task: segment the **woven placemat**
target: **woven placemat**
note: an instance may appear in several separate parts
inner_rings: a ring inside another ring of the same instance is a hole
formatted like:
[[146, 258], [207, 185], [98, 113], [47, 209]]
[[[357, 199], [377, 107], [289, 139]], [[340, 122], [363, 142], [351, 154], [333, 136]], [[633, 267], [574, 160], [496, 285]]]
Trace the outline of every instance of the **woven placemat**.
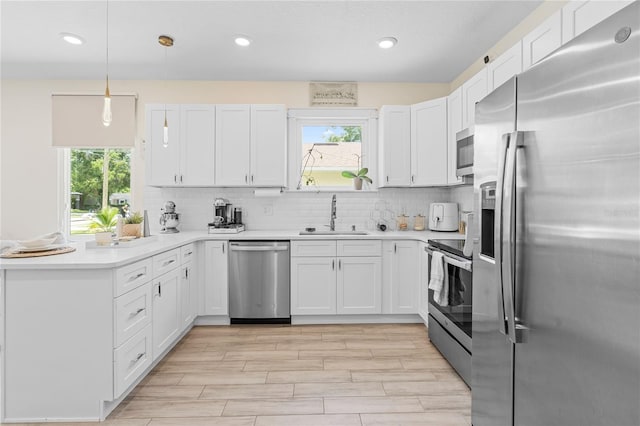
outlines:
[[23, 258], [38, 257], [54, 255], [63, 254], [75, 251], [76, 249], [73, 247], [63, 247], [44, 251], [32, 252], [11, 252], [10, 250], [1, 254], [0, 257], [3, 258]]

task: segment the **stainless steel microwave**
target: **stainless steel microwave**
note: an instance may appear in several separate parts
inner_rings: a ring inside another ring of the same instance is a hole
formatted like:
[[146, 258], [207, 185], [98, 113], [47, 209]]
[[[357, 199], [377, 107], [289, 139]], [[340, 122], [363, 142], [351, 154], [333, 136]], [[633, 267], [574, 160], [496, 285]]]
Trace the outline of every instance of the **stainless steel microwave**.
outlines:
[[467, 176], [473, 174], [474, 144], [473, 142], [474, 136], [474, 128], [472, 126], [468, 128], [456, 133], [456, 176]]

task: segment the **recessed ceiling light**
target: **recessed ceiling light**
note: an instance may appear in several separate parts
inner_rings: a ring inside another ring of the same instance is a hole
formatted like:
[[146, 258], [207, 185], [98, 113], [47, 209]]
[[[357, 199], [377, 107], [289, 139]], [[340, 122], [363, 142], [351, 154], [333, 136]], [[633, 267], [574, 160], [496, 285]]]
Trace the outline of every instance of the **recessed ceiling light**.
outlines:
[[252, 40], [246, 36], [242, 35], [239, 35], [235, 37], [234, 41], [238, 46], [245, 47], [249, 46], [251, 44]]
[[69, 33], [60, 33], [59, 36], [65, 41], [71, 44], [76, 45], [80, 45], [84, 44], [85, 40], [81, 37], [75, 34]]
[[397, 39], [393, 37], [386, 37], [379, 39], [377, 42], [379, 47], [383, 49], [388, 49], [394, 47], [397, 43]]

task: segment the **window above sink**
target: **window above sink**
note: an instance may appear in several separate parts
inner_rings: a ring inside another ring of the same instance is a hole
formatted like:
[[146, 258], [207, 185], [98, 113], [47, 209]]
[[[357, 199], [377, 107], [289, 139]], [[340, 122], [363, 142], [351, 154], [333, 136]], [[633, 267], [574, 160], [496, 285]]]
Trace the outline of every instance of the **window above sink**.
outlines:
[[367, 176], [373, 180], [373, 185], [365, 181], [362, 190], [376, 190], [377, 165], [377, 110], [364, 108], [310, 108], [306, 109], [290, 109], [288, 122], [289, 130], [289, 187], [291, 192], [304, 191], [355, 191], [353, 179], [342, 176], [342, 171], [351, 171], [356, 175], [361, 168], [368, 168]]

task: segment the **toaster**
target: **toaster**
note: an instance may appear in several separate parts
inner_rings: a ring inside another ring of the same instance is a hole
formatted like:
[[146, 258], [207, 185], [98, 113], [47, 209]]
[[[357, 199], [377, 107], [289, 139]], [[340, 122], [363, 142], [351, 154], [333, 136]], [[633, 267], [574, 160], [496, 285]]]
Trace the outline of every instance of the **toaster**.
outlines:
[[429, 211], [429, 229], [435, 231], [457, 231], [459, 226], [458, 219], [458, 207], [457, 203], [431, 203]]

